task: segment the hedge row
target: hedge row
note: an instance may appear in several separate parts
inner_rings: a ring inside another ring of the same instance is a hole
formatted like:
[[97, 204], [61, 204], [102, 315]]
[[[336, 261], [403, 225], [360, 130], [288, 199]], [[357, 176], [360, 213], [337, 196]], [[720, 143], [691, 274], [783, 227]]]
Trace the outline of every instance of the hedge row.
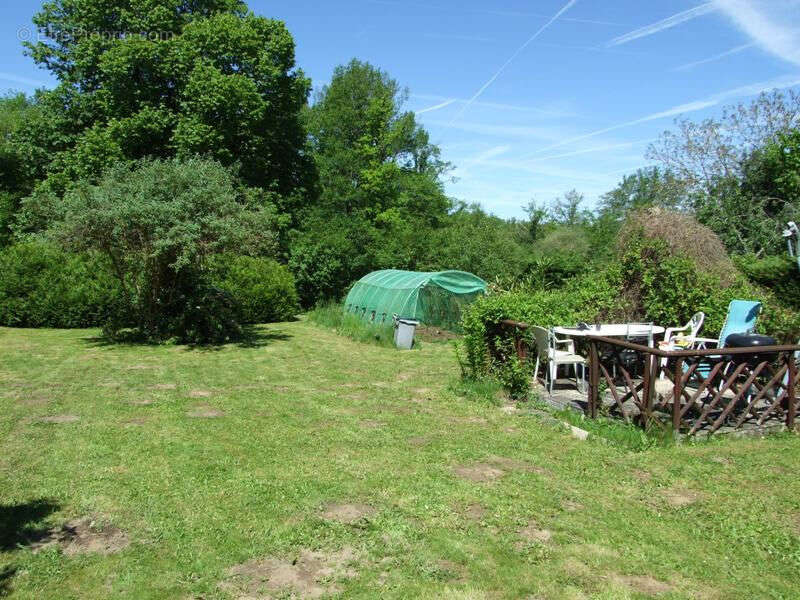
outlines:
[[[32, 327], [75, 328], [101, 326], [116, 312], [118, 287], [106, 258], [95, 254], [70, 254], [43, 242], [26, 242], [0, 249], [0, 325], [14, 327]], [[262, 323], [292, 319], [299, 309], [298, 299], [293, 277], [286, 267], [271, 259], [231, 255], [222, 255], [214, 258], [211, 265], [211, 284], [227, 292], [234, 298], [238, 319], [243, 323]]]

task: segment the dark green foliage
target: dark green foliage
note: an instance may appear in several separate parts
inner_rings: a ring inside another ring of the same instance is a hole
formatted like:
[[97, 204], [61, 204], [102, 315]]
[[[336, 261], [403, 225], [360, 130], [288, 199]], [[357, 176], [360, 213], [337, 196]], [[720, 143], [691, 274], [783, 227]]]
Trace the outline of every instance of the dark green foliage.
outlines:
[[18, 210], [20, 198], [30, 191], [31, 182], [25, 177], [25, 158], [11, 139], [17, 133], [31, 109], [31, 102], [24, 94], [14, 94], [0, 98], [0, 247], [9, 242], [14, 216]]
[[737, 266], [747, 277], [751, 282], [770, 289], [778, 302], [795, 310], [800, 310], [800, 270], [796, 261], [787, 255], [773, 256], [758, 258], [753, 255], [734, 256], [734, 261]]
[[686, 184], [669, 171], [654, 167], [637, 170], [633, 175], [625, 175], [616, 188], [606, 193], [601, 197], [600, 212], [612, 215], [618, 222], [624, 220], [631, 211], [649, 207], [658, 207], [664, 209], [675, 210], [686, 205], [687, 199], [687, 191]]
[[121, 164], [108, 171], [97, 185], [83, 183], [71, 189], [51, 212], [48, 234], [69, 249], [101, 251], [112, 265], [124, 309], [125, 320], [109, 319], [106, 329], [113, 336], [124, 328], [124, 320], [135, 323], [135, 335], [147, 340], [156, 341], [174, 337], [183, 341], [200, 342], [207, 332], [210, 336], [206, 341], [217, 342], [236, 337], [241, 333], [233, 314], [234, 299], [211, 288], [208, 258], [217, 253], [233, 250], [261, 255], [275, 250], [275, 211], [253, 200], [252, 194], [238, 188], [232, 174], [217, 163], [209, 160], [193, 159], [183, 162], [174, 159], [167, 161], [144, 161], [131, 168]]
[[106, 258], [96, 253], [71, 254], [44, 242], [27, 242], [7, 247], [0, 252], [0, 325], [14, 327], [40, 327], [67, 328], [95, 326], [113, 314], [117, 301], [117, 286]]
[[428, 133], [416, 122], [414, 112], [402, 110], [408, 93], [385, 72], [367, 63], [354, 60], [347, 65], [337, 67], [330, 83], [319, 92], [312, 107], [308, 110], [306, 122], [322, 188], [321, 207], [325, 213], [358, 215], [373, 223], [392, 216], [386, 212], [393, 210], [434, 221], [444, 216], [449, 204], [438, 177], [449, 167], [439, 159], [439, 148], [430, 143]]
[[54, 90], [39, 92], [34, 110], [14, 140], [26, 162], [30, 182], [46, 179], [46, 187], [60, 194], [74, 181], [94, 178], [115, 162], [157, 157], [208, 155], [226, 165], [238, 164], [240, 175], [247, 184], [276, 193], [275, 203], [282, 212], [292, 212], [313, 184], [310, 162], [303, 151], [306, 141], [299, 115], [310, 91], [310, 82], [295, 66], [294, 41], [282, 22], [252, 15], [240, 0], [205, 0], [182, 2], [175, 0], [51, 0], [34, 16], [34, 23], [49, 36], [26, 46], [34, 61], [56, 74], [61, 82]]
[[402, 110], [407, 93], [384, 72], [368, 64], [353, 60], [348, 65], [337, 67], [330, 83], [321, 90], [306, 115], [311, 148], [319, 173], [321, 199], [313, 210], [304, 211], [302, 227], [293, 236], [290, 246], [290, 267], [295, 275], [302, 303], [307, 306], [326, 299], [339, 299], [345, 294], [349, 285], [368, 272], [383, 268], [415, 269], [428, 254], [431, 233], [446, 217], [450, 202], [444, 193], [441, 176], [449, 166], [439, 158], [439, 149], [429, 141], [428, 133], [417, 123], [413, 112]]
[[[628, 309], [620, 293], [622, 282], [622, 272], [617, 268], [611, 267], [606, 270], [570, 280], [563, 288], [556, 290], [524, 290], [500, 291], [480, 298], [464, 311], [462, 321], [464, 336], [461, 349], [462, 370], [471, 378], [476, 379], [488, 376], [495, 377], [505, 385], [513, 396], [521, 398], [527, 391], [534, 362], [522, 364], [518, 361], [511, 345], [508, 330], [501, 329], [499, 325], [502, 320], [508, 319], [546, 327], [567, 324], [574, 324], [581, 321], [592, 322], [598, 319], [608, 321], [626, 313]], [[495, 349], [496, 356], [491, 356], [490, 347]], [[528, 337], [528, 344], [533, 347], [532, 339]]]
[[521, 241], [521, 231], [517, 225], [489, 214], [476, 205], [461, 205], [443, 221], [443, 226], [431, 232], [425, 257], [418, 270], [433, 271], [450, 269], [461, 270], [472, 273], [487, 281], [498, 279], [509, 280], [524, 274], [531, 257]]
[[258, 258], [229, 254], [215, 256], [211, 261], [212, 279], [215, 285], [229, 293], [237, 306], [239, 317], [242, 323], [265, 323], [292, 320], [299, 311], [298, 296], [295, 287], [294, 279], [287, 267], [269, 258]]

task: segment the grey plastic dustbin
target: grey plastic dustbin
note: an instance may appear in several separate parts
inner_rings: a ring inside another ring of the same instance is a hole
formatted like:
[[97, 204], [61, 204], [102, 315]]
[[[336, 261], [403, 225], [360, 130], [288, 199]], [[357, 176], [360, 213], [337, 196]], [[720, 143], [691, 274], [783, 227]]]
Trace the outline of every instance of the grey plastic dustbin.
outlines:
[[395, 344], [398, 349], [404, 349], [409, 350], [412, 348], [416, 326], [420, 325], [418, 321], [411, 319], [402, 318], [395, 317], [394, 322], [395, 322], [394, 339]]

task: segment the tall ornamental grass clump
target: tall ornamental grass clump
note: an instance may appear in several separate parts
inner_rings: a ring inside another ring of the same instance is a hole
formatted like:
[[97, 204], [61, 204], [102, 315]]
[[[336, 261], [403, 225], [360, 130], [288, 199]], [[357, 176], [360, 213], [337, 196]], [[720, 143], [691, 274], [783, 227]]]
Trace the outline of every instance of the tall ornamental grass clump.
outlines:
[[394, 328], [391, 322], [381, 324], [371, 323], [356, 315], [344, 311], [340, 303], [327, 303], [317, 307], [308, 313], [308, 319], [312, 322], [334, 330], [339, 334], [359, 342], [368, 343], [386, 347], [394, 347]]

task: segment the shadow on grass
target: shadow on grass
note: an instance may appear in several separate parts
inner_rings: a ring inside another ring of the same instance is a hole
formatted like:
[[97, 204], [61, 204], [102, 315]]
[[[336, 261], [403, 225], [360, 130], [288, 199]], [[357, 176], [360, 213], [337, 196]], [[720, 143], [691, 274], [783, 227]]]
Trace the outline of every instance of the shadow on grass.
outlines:
[[[50, 500], [44, 499], [37, 499], [25, 503], [5, 505], [0, 505], [0, 551], [10, 551], [43, 539], [49, 532], [49, 527], [36, 527], [37, 523], [60, 508], [58, 504]], [[5, 579], [10, 577], [7, 573], [0, 572], [0, 587]]]
[[[290, 340], [292, 336], [282, 331], [268, 329], [266, 325], [244, 325], [241, 337], [237, 339], [222, 343], [194, 344], [175, 344], [189, 350], [207, 351], [219, 350], [229, 346], [236, 346], [242, 348], [258, 348], [266, 346], [273, 342]], [[132, 336], [126, 337], [95, 336], [81, 339], [88, 345], [92, 347], [137, 347], [148, 346], [152, 347], [165, 346], [167, 342], [162, 343], [138, 339]]]
[[10, 583], [17, 571], [17, 568], [12, 566], [6, 566], [0, 570], [0, 597], [8, 596], [10, 592]]

